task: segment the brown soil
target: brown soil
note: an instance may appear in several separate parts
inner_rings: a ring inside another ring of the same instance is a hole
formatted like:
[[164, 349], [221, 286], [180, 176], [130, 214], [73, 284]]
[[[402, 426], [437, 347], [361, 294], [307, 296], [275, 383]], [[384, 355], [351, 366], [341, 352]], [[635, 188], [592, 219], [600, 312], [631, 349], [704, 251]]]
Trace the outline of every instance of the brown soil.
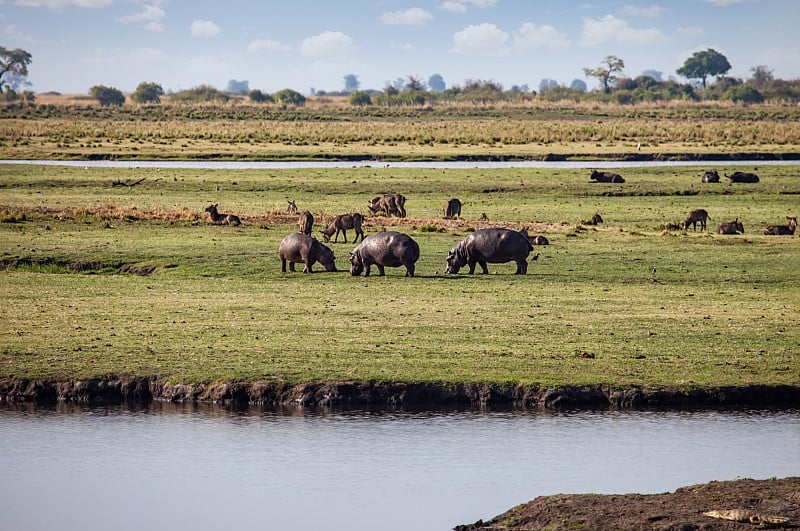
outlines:
[[[592, 494], [543, 496], [513, 508], [489, 521], [456, 526], [455, 531], [504, 530], [652, 530], [666, 531], [759, 529], [773, 527], [796, 529], [800, 527], [800, 476], [781, 479], [759, 480], [744, 479], [683, 487], [672, 493], [654, 494], [600, 495]], [[710, 511], [723, 511], [741, 509], [739, 516], [755, 515], [752, 521], [740, 522], [710, 517], [702, 513]], [[763, 521], [766, 516], [788, 518], [788, 522], [770, 524]]]

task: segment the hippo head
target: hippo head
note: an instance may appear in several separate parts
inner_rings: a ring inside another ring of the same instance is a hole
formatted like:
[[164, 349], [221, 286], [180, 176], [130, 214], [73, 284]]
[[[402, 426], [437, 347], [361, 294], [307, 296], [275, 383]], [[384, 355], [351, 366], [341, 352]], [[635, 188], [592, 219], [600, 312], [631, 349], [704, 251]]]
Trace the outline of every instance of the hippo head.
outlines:
[[336, 272], [337, 270], [335, 264], [335, 256], [333, 252], [327, 247], [323, 245], [318, 257], [318, 261], [322, 264], [327, 272]]
[[351, 267], [350, 268], [350, 272], [352, 276], [360, 276], [364, 269], [364, 265], [360, 255], [355, 253], [351, 253], [350, 258]]
[[460, 254], [456, 252], [456, 248], [454, 248], [449, 251], [446, 261], [447, 265], [445, 269], [445, 274], [457, 274], [461, 267], [465, 266], [467, 262]]

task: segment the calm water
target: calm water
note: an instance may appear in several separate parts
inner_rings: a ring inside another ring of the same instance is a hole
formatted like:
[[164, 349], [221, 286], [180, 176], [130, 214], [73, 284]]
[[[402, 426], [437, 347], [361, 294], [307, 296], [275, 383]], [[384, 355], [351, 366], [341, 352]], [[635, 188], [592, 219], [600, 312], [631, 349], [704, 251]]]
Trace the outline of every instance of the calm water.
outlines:
[[680, 486], [741, 477], [763, 478], [800, 475], [800, 411], [701, 412], [589, 412], [567, 413], [497, 412], [334, 412], [314, 414], [297, 410], [278, 412], [255, 409], [235, 411], [213, 406], [180, 406], [157, 403], [143, 409], [9, 406], [0, 407], [0, 528], [79, 530], [205, 529], [382, 530], [448, 530], [455, 525], [489, 518], [536, 496], [557, 493], [650, 493], [670, 491]]
[[378, 161], [121, 161], [117, 160], [103, 161], [63, 161], [41, 160], [0, 160], [0, 164], [56, 165], [67, 166], [112, 168], [217, 169], [235, 170], [248, 169], [288, 169], [321, 168], [382, 167], [444, 169], [498, 168], [552, 168], [575, 169], [657, 167], [691, 166], [708, 167], [738, 166], [799, 165], [799, 160], [782, 160], [760, 161], [751, 160], [735, 161], [556, 161], [465, 161], [443, 162], [438, 161], [422, 162], [393, 162], [388, 164]]

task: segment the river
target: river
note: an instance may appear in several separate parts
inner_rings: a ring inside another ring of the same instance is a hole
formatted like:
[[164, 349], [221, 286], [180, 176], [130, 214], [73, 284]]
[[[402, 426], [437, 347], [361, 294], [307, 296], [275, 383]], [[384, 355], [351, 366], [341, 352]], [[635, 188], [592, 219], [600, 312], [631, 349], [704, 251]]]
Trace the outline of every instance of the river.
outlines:
[[537, 496], [558, 493], [654, 493], [671, 491], [681, 486], [744, 477], [759, 479], [800, 475], [800, 410], [766, 411], [588, 411], [573, 412], [487, 411], [324, 411], [248, 409], [236, 410], [208, 404], [178, 405], [158, 402], [138, 408], [119, 407], [0, 405], [0, 528], [9, 529], [109, 530], [176, 529], [410, 530], [447, 530], [456, 525], [490, 518]]

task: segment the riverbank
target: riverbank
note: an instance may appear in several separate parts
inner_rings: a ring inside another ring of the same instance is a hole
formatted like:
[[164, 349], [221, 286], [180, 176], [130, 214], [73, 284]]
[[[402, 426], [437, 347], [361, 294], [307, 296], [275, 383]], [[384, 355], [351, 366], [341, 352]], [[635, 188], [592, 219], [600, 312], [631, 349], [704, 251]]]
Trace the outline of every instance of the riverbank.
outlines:
[[177, 402], [207, 402], [238, 406], [245, 405], [327, 407], [444, 407], [461, 406], [484, 407], [515, 407], [549, 409], [655, 408], [740, 407], [800, 407], [800, 385], [773, 385], [733, 386], [690, 389], [649, 389], [641, 387], [614, 388], [609, 386], [578, 386], [546, 387], [515, 385], [410, 383], [396, 382], [312, 382], [293, 385], [279, 381], [218, 381], [192, 385], [165, 381], [154, 377], [112, 377], [105, 379], [92, 379], [73, 381], [56, 381], [40, 379], [7, 379], [0, 382], [0, 401], [47, 403], [66, 402], [107, 404], [112, 403], [164, 401]]
[[638, 494], [614, 495], [583, 494], [543, 496], [516, 507], [486, 522], [481, 521], [455, 527], [455, 531], [567, 529], [596, 529], [721, 530], [786, 527], [795, 529], [800, 518], [800, 476], [787, 478], [762, 480], [744, 479], [681, 487], [672, 493], [645, 495]]

